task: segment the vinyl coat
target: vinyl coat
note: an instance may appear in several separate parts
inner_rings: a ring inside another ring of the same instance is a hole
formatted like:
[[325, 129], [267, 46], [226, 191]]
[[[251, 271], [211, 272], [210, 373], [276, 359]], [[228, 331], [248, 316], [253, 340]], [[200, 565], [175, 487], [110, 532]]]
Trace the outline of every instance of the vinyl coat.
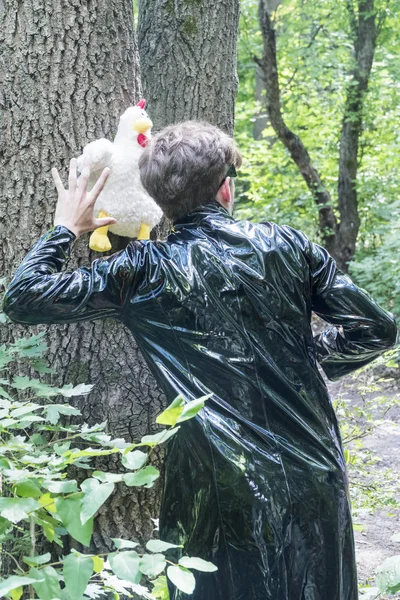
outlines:
[[[195, 600], [356, 600], [358, 596], [353, 537], [344, 454], [337, 421], [319, 365], [331, 380], [361, 368], [396, 343], [397, 329], [393, 318], [338, 269], [326, 250], [310, 241], [304, 234], [286, 226], [235, 220], [217, 202], [211, 202], [178, 221], [166, 241], [131, 242], [122, 252], [94, 261], [90, 267], [64, 271], [75, 235], [60, 225], [42, 237], [19, 267], [5, 297], [4, 310], [15, 321], [28, 324], [65, 323], [109, 317], [122, 321], [131, 331], [169, 402], [181, 393], [188, 401], [211, 393], [205, 409], [194, 419], [187, 422], [169, 444], [161, 519], [161, 538], [185, 546], [185, 554], [202, 557], [218, 565], [217, 573], [196, 573]], [[330, 324], [318, 337], [313, 337], [311, 321], [312, 311]], [[171, 585], [171, 600], [182, 600], [188, 597]]]

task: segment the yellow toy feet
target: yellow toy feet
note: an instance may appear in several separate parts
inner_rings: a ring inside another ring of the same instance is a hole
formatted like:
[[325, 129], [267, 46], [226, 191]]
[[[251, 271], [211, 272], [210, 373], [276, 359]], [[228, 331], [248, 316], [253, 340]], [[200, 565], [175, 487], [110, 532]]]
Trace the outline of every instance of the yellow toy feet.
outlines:
[[[99, 252], [105, 252], [111, 250], [111, 244], [107, 234], [108, 232], [109, 226], [100, 227], [93, 232], [90, 237], [89, 244], [90, 249]], [[98, 218], [103, 218], [109, 216], [106, 212], [101, 210], [98, 215]]]
[[151, 232], [150, 226], [144, 223], [142, 223], [140, 227], [139, 233], [137, 239], [142, 240], [146, 240], [150, 239], [150, 230]]

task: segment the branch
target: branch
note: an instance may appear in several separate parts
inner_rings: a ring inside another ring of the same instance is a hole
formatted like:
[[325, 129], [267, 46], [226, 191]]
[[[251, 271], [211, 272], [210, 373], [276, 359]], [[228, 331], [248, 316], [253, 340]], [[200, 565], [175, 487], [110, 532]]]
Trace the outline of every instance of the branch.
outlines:
[[338, 226], [331, 204], [332, 200], [329, 192], [325, 187], [318, 172], [313, 166], [308, 152], [298, 136], [287, 127], [282, 115], [277, 60], [275, 31], [264, 0], [259, 0], [259, 19], [264, 45], [263, 59], [259, 63], [263, 70], [266, 88], [266, 97], [267, 109], [271, 125], [279, 139], [286, 147], [299, 170], [319, 207], [319, 216], [320, 228], [325, 245], [330, 253], [335, 254], [336, 234]]

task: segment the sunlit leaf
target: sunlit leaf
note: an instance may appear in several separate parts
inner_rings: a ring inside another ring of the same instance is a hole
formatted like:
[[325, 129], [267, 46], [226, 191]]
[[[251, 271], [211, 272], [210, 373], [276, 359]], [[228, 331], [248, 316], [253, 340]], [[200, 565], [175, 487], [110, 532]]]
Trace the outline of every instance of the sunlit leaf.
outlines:
[[7, 594], [12, 590], [16, 589], [22, 586], [29, 585], [37, 581], [37, 580], [31, 577], [14, 576], [14, 575], [0, 582], [0, 597], [4, 597]]
[[139, 568], [140, 559], [138, 555], [135, 551], [124, 551], [110, 554], [108, 558], [111, 568], [116, 575], [122, 579], [137, 584], [140, 582], [142, 575]]
[[93, 518], [89, 519], [83, 525], [80, 518], [83, 494], [79, 494], [79, 495], [68, 498], [59, 497], [55, 499], [55, 503], [58, 514], [60, 517], [65, 528], [71, 536], [85, 546], [89, 546], [93, 529]]
[[153, 578], [160, 574], [164, 569], [166, 565], [166, 561], [163, 554], [144, 554], [140, 560], [139, 566], [141, 573], [151, 578]]
[[99, 509], [106, 501], [113, 492], [115, 487], [114, 483], [101, 483], [96, 479], [86, 479], [81, 485], [81, 489], [85, 492], [82, 502], [82, 506], [80, 518], [82, 524], [86, 523], [90, 518], [94, 516]]
[[151, 552], [164, 552], [170, 549], [177, 548], [181, 548], [184, 546], [180, 545], [176, 545], [172, 544], [159, 540], [149, 540], [146, 544], [146, 548]]
[[133, 486], [151, 488], [159, 477], [160, 473], [155, 467], [151, 466], [147, 466], [139, 471], [132, 473], [125, 474], [123, 478], [126, 485], [129, 486]]
[[70, 553], [63, 561], [64, 564], [63, 571], [64, 580], [67, 592], [70, 596], [70, 597], [78, 600], [82, 597], [84, 593], [89, 580], [93, 572], [93, 568], [94, 566], [92, 557], [74, 553]]
[[191, 572], [181, 567], [177, 566], [169, 566], [167, 570], [167, 575], [170, 580], [178, 589], [187, 594], [192, 594], [195, 588], [195, 578]]
[[192, 557], [182, 557], [179, 561], [179, 565], [189, 569], [193, 569], [204, 572], [214, 572], [219, 569], [213, 564], [200, 558]]

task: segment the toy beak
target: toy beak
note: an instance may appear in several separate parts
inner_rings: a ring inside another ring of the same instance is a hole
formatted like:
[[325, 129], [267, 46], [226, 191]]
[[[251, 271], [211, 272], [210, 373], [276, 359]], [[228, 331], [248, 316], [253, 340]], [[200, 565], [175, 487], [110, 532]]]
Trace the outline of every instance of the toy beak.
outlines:
[[137, 132], [145, 134], [153, 125], [152, 121], [148, 118], [144, 117], [135, 120], [132, 126], [132, 129]]

